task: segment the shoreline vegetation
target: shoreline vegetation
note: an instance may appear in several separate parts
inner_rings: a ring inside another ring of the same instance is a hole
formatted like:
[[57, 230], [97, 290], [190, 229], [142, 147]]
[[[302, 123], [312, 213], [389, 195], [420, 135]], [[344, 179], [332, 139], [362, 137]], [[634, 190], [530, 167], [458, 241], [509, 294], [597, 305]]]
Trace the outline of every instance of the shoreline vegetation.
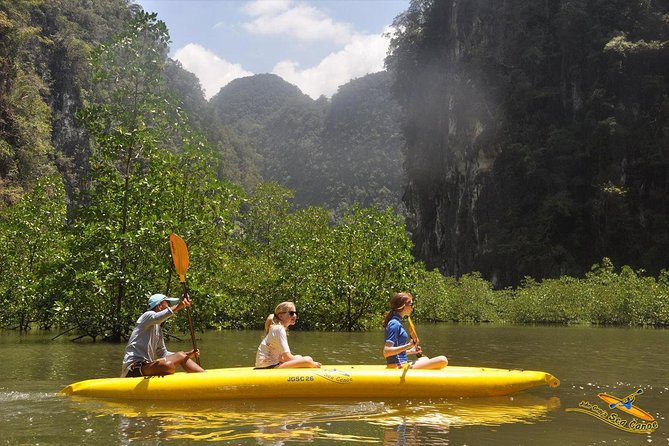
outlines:
[[635, 271], [628, 266], [622, 266], [618, 272], [609, 258], [604, 258], [601, 263], [593, 265], [590, 272], [581, 278], [567, 276], [539, 281], [527, 277], [519, 287], [496, 290], [478, 273], [467, 274], [457, 279], [442, 276], [438, 271], [425, 272], [423, 278], [416, 285], [418, 300], [416, 318], [423, 321], [488, 322], [530, 324], [644, 326], [664, 327], [669, 326], [669, 272], [663, 269], [657, 277], [647, 276], [644, 271]]

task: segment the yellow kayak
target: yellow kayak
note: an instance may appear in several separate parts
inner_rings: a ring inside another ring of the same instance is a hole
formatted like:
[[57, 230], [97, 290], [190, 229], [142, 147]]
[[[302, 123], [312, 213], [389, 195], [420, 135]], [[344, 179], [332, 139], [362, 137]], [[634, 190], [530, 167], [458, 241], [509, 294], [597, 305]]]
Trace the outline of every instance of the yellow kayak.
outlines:
[[410, 398], [453, 397], [485, 397], [506, 395], [543, 385], [559, 387], [559, 380], [547, 372], [486, 368], [449, 366], [441, 370], [407, 369], [390, 369], [383, 365], [328, 365], [318, 369], [270, 369], [236, 368], [214, 369], [201, 373], [178, 373], [166, 376], [92, 379], [71, 384], [61, 390], [59, 394], [99, 398], [146, 400], [212, 400], [278, 398], [378, 398], [399, 397]]

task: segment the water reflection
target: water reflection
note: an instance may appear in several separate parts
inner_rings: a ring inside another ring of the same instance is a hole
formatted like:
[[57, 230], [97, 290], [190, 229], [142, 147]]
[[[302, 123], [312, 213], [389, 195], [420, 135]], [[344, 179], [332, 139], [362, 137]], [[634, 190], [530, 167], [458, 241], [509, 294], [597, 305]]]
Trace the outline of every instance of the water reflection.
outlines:
[[386, 427], [384, 434], [384, 446], [403, 446], [417, 444], [445, 445], [449, 444], [448, 434], [451, 428], [466, 426], [498, 426], [504, 424], [523, 423], [528, 424], [537, 422], [545, 418], [548, 412], [560, 408], [560, 400], [556, 397], [545, 399], [528, 395], [518, 395], [520, 396], [477, 399], [464, 399], [419, 406], [399, 406], [392, 412], [368, 418], [369, 422]]
[[378, 443], [381, 437], [384, 445], [398, 445], [425, 444], [425, 436], [430, 437], [430, 444], [448, 444], [449, 429], [467, 425], [492, 426], [513, 423], [535, 423], [545, 419], [547, 414], [561, 405], [558, 397], [548, 399], [522, 394], [511, 397], [418, 401], [341, 401], [327, 402], [307, 400], [266, 401], [156, 402], [114, 402], [74, 398], [70, 402], [76, 409], [101, 417], [110, 416], [119, 419], [118, 443], [125, 444], [135, 441], [170, 439], [239, 442], [243, 440], [265, 446], [277, 446], [292, 442], [304, 443], [318, 440], [329, 443], [339, 442]]

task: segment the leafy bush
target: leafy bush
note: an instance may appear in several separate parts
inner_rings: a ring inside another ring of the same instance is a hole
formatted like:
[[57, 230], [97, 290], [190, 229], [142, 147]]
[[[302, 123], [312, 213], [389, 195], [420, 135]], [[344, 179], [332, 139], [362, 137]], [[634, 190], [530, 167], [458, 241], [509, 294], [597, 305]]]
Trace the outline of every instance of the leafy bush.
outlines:
[[444, 276], [437, 270], [427, 271], [421, 268], [418, 272], [418, 278], [416, 283], [414, 295], [416, 302], [413, 318], [417, 320], [436, 322], [445, 321], [451, 321], [455, 320], [455, 308], [453, 307], [455, 299], [455, 295], [458, 293], [457, 282], [454, 278]]

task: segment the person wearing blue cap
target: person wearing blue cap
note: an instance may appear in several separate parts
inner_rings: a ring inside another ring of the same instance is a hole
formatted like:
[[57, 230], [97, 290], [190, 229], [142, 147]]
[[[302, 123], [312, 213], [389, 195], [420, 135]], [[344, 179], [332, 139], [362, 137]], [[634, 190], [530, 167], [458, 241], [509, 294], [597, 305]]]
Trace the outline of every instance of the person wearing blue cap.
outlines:
[[184, 294], [182, 300], [168, 297], [162, 294], [154, 294], [148, 300], [147, 311], [139, 317], [127, 344], [122, 367], [122, 377], [131, 377], [164, 375], [173, 374], [178, 364], [187, 372], [200, 372], [204, 371], [192, 358], [200, 353], [197, 349], [187, 352], [180, 351], [175, 353], [169, 352], [166, 348], [161, 324], [171, 317], [177, 312], [191, 305], [189, 294]]

